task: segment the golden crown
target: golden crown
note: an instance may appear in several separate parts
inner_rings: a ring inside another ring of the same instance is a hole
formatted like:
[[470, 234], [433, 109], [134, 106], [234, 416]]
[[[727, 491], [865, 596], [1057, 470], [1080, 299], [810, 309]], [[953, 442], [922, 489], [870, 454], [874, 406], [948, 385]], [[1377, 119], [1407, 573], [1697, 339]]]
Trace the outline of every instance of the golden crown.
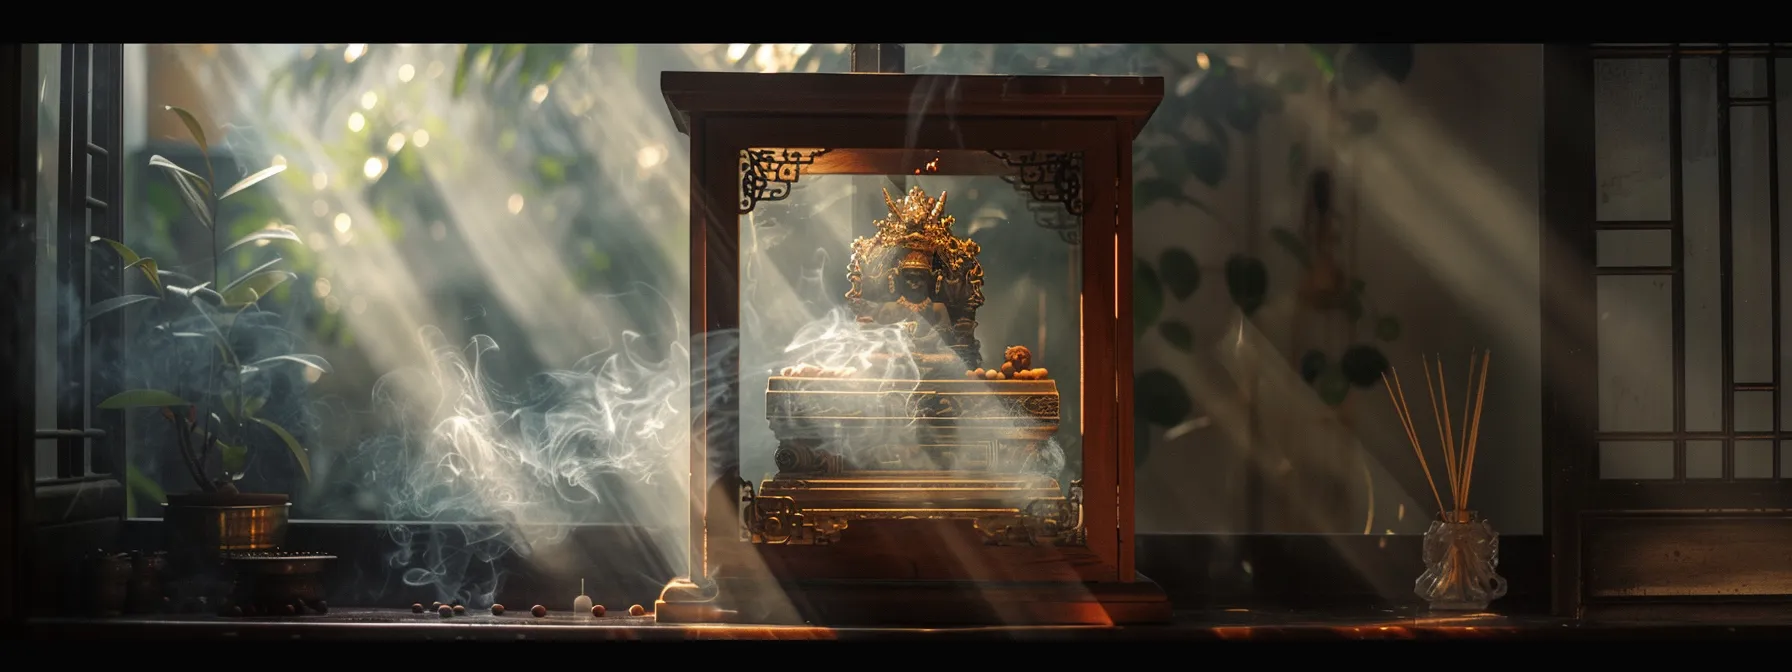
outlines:
[[898, 268], [904, 270], [910, 269], [927, 270], [933, 270], [933, 262], [932, 255], [926, 252], [918, 251], [910, 251], [899, 260]]
[[877, 242], [885, 246], [899, 247], [926, 252], [934, 252], [946, 247], [952, 238], [951, 229], [956, 220], [952, 216], [943, 214], [947, 196], [943, 190], [938, 199], [928, 197], [920, 187], [916, 186], [911, 189], [902, 201], [893, 200], [886, 188], [883, 195], [891, 216], [874, 222], [878, 228]]

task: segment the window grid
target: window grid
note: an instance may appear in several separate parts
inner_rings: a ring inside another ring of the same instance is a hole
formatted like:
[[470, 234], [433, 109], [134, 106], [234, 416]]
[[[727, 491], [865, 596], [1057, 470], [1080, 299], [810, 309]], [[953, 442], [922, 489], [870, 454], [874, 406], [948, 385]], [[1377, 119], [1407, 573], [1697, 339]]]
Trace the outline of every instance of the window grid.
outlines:
[[[1594, 474], [1599, 475], [1597, 443], [1612, 441], [1671, 441], [1673, 446], [1673, 482], [1687, 482], [1687, 445], [1689, 441], [1720, 441], [1722, 449], [1722, 478], [1698, 481], [1735, 481], [1735, 450], [1738, 441], [1771, 440], [1771, 470], [1766, 479], [1740, 479], [1750, 481], [1785, 478], [1783, 442], [1792, 441], [1792, 432], [1785, 431], [1782, 418], [1781, 275], [1778, 121], [1776, 59], [1792, 56], [1792, 49], [1782, 45], [1683, 45], [1595, 46], [1595, 59], [1659, 59], [1667, 61], [1670, 219], [1666, 221], [1595, 221], [1596, 231], [1668, 230], [1671, 236], [1669, 266], [1595, 267], [1596, 276], [1662, 276], [1671, 278], [1673, 428], [1672, 432], [1598, 431], [1593, 451]], [[1715, 61], [1717, 96], [1717, 210], [1719, 269], [1721, 431], [1687, 431], [1685, 234], [1681, 65], [1684, 56], [1710, 57]], [[1733, 179], [1731, 109], [1737, 107], [1765, 107], [1766, 113], [1769, 252], [1769, 300], [1771, 307], [1770, 381], [1736, 381], [1734, 367]], [[1772, 393], [1772, 430], [1767, 432], [1737, 432], [1735, 422], [1735, 394], [1750, 391]], [[1730, 58], [1739, 56], [1760, 57], [1765, 71], [1765, 96], [1732, 96]]]
[[95, 389], [90, 371], [91, 354], [112, 358], [121, 355], [118, 347], [119, 315], [111, 314], [87, 323], [84, 317], [89, 306], [120, 294], [123, 268], [104, 257], [92, 259], [90, 237], [97, 236], [121, 240], [122, 148], [122, 44], [62, 44], [61, 93], [58, 151], [61, 158], [58, 186], [57, 276], [59, 285], [74, 289], [77, 306], [57, 305], [59, 343], [57, 347], [57, 428], [38, 433], [57, 440], [57, 479], [79, 479], [113, 472], [116, 461], [113, 446], [122, 445], [122, 417], [117, 413], [89, 413], [92, 403], [113, 390]]

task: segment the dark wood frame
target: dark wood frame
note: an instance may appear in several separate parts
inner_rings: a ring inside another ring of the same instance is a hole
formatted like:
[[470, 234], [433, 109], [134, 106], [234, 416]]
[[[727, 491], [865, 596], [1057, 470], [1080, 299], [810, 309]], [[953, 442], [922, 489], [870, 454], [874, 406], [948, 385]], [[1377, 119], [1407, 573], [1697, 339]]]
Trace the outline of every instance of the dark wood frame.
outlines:
[[11, 319], [0, 320], [0, 389], [5, 390], [0, 411], [6, 414], [6, 434], [0, 441], [8, 453], [0, 462], [0, 562], [6, 566], [0, 574], [0, 629], [9, 634], [27, 618], [30, 601], [28, 587], [34, 560], [30, 541], [35, 471], [35, 361], [34, 357], [36, 260], [32, 214], [36, 206], [35, 151], [37, 140], [35, 81], [38, 67], [37, 44], [0, 44], [0, 133], [0, 200], [5, 207], [0, 227], [0, 302], [12, 311]]
[[[730, 577], [741, 567], [784, 566], [785, 547], [741, 543], [739, 515], [709, 516], [708, 511], [737, 511], [739, 468], [737, 436], [730, 432], [710, 435], [707, 417], [738, 418], [738, 392], [715, 394], [738, 380], [738, 361], [713, 365], [710, 335], [739, 328], [739, 194], [741, 152], [751, 148], [953, 149], [1083, 151], [1083, 185], [1087, 213], [1083, 222], [1082, 366], [1083, 488], [1086, 502], [1116, 501], [1116, 507], [1085, 506], [1084, 514], [1092, 562], [1072, 561], [1082, 581], [1129, 583], [1135, 579], [1132, 532], [1131, 457], [1131, 405], [1131, 309], [1118, 297], [1131, 295], [1131, 142], [1136, 131], [1162, 97], [1162, 81], [1154, 78], [964, 77], [891, 75], [761, 75], [730, 73], [664, 73], [661, 83], [676, 122], [691, 138], [691, 324], [694, 360], [710, 363], [710, 376], [691, 392], [694, 415], [690, 466], [693, 495], [690, 577]], [[873, 574], [900, 577], [912, 559], [875, 551], [852, 559]], [[993, 563], [1010, 570], [1045, 563], [1017, 549], [974, 546], [956, 550], [1007, 560]], [[937, 109], [911, 110], [917, 92], [952, 91]], [[1013, 580], [1064, 580], [1056, 574], [1029, 574], [1023, 569]], [[1110, 404], [1102, 391], [1109, 379], [1116, 381]]]

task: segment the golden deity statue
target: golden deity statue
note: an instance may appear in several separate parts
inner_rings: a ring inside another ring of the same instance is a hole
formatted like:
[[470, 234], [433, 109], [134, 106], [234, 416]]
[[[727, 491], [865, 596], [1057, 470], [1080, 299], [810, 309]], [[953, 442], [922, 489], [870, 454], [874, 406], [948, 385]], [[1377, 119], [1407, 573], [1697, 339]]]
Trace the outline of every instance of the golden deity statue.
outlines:
[[777, 544], [842, 544], [847, 525], [862, 521], [972, 519], [988, 543], [1074, 543], [1081, 538], [1079, 487], [1066, 498], [1057, 479], [1063, 460], [1051, 439], [1059, 424], [1060, 400], [1056, 386], [1024, 346], [1008, 346], [998, 367], [983, 369], [975, 313], [984, 301], [978, 243], [953, 235], [954, 218], [944, 213], [946, 193], [931, 199], [917, 186], [900, 203], [883, 194], [891, 215], [876, 222], [878, 233], [854, 240], [848, 270], [851, 287], [844, 299], [865, 328], [902, 327], [910, 344], [907, 352], [872, 354], [872, 358], [913, 357], [917, 376], [892, 379], [871, 374], [888, 368], [829, 371], [810, 366], [792, 366], [768, 381], [766, 418], [779, 442], [773, 457], [778, 472], [756, 489], [745, 485], [746, 519], [754, 542]]
[[[855, 239], [847, 272], [851, 287], [844, 297], [860, 322], [872, 325], [906, 325], [914, 339], [915, 357], [924, 371], [946, 375], [960, 368], [973, 369], [981, 364], [980, 344], [976, 338], [976, 311], [983, 303], [983, 270], [977, 259], [980, 249], [976, 242], [953, 235], [954, 217], [944, 214], [947, 195], [942, 191], [938, 199], [928, 197], [923, 190], [915, 186], [900, 203], [883, 193], [890, 217], [876, 221], [877, 235]], [[958, 368], [947, 354], [954, 354], [966, 365]]]

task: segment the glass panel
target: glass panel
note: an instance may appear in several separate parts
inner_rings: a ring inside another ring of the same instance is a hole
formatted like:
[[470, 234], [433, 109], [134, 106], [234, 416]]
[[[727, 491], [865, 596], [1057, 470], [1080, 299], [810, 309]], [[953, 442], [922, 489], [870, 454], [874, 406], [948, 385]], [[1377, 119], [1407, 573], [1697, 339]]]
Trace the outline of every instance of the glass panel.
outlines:
[[1595, 62], [1595, 142], [1598, 189], [1597, 218], [1601, 221], [1662, 221], [1671, 217], [1667, 95], [1668, 81], [1666, 61], [1657, 59], [1602, 59]]
[[[1780, 206], [1779, 221], [1782, 232], [1778, 257], [1781, 265], [1779, 314], [1782, 340], [1792, 333], [1792, 326], [1787, 321], [1792, 312], [1792, 235], [1784, 235], [1784, 227], [1787, 222], [1788, 208], [1792, 206], [1792, 58], [1776, 59], [1774, 74], [1775, 82], [1777, 140], [1776, 155], [1779, 183], [1777, 187]], [[1783, 427], [1792, 417], [1792, 394], [1782, 394], [1778, 411]], [[1782, 384], [1792, 380], [1792, 358], [1782, 345], [1782, 359], [1779, 373]]]
[[1738, 382], [1769, 382], [1773, 376], [1772, 353], [1773, 307], [1771, 303], [1771, 270], [1772, 258], [1770, 216], [1768, 125], [1768, 109], [1763, 107], [1732, 107], [1731, 122], [1733, 286], [1734, 380]]
[[[61, 105], [61, 48], [59, 44], [39, 44], [38, 48], [39, 70], [35, 89], [37, 118], [36, 172], [37, 176], [36, 230], [36, 303], [35, 344], [36, 428], [56, 428], [58, 424], [56, 401], [59, 371], [57, 352], [57, 312], [67, 308], [57, 280], [58, 200], [62, 160], [59, 151], [59, 125]], [[35, 441], [36, 478], [43, 479], [57, 478], [57, 440]]]
[[1730, 77], [1730, 93], [1733, 98], [1749, 98], [1762, 97], [1768, 95], [1766, 64], [1764, 58], [1752, 57], [1729, 57]]
[[1722, 385], [1721, 281], [1718, 228], [1719, 176], [1717, 143], [1719, 135], [1715, 58], [1697, 58], [1682, 60], [1682, 157], [1683, 259], [1685, 279], [1686, 427], [1693, 431], [1722, 431], [1722, 398], [1727, 392]]
[[1734, 393], [1734, 429], [1739, 432], [1773, 432], [1773, 393], [1769, 391], [1743, 391]]
[[1778, 476], [1783, 479], [1792, 478], [1792, 441], [1782, 441], [1780, 444], [1780, 462]]
[[1671, 278], [1651, 276], [1603, 276], [1598, 278], [1597, 299], [1599, 312], [1598, 343], [1600, 431], [1667, 431], [1673, 429], [1671, 298]]
[[[1053, 152], [906, 151], [749, 149], [745, 182], [774, 175], [770, 187], [743, 196], [753, 209], [741, 217], [742, 415], [770, 421], [742, 423], [742, 477], [761, 483], [761, 495], [795, 497], [797, 506], [849, 510], [847, 520], [930, 515], [938, 509], [1024, 509], [1030, 500], [1063, 496], [1080, 475], [1081, 219], [1049, 197], [1052, 175], [1074, 175], [1068, 154]], [[801, 491], [817, 479], [897, 481], [916, 489], [952, 488], [958, 495], [945, 499]], [[803, 174], [779, 200], [788, 171], [799, 163]], [[999, 484], [986, 480], [995, 475], [1020, 478]]]
[[1672, 264], [1672, 233], [1666, 230], [1603, 230], [1597, 232], [1597, 265], [1603, 267], [1664, 267]]
[[1774, 478], [1773, 459], [1774, 442], [1763, 440], [1736, 441], [1734, 460], [1734, 477], [1738, 479], [1757, 479]]
[[1690, 441], [1686, 443], [1685, 476], [1689, 479], [1721, 479], [1723, 475], [1723, 441]]
[[1599, 478], [1607, 480], [1649, 480], [1672, 479], [1674, 475], [1674, 458], [1673, 443], [1666, 441], [1606, 441], [1599, 444]]

